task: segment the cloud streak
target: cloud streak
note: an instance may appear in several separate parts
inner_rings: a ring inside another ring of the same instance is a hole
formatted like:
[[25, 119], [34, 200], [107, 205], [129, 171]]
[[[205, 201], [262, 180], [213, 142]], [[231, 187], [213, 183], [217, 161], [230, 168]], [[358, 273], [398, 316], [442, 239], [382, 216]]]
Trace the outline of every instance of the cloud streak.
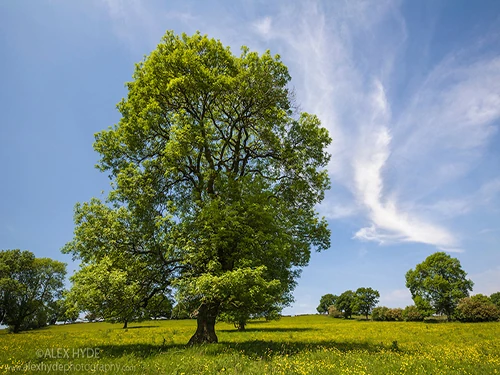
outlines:
[[[293, 16], [286, 10], [272, 19], [266, 17], [254, 23], [254, 31], [265, 39], [274, 38], [287, 45], [287, 54], [294, 61], [292, 68], [299, 71], [301, 100], [306, 110], [318, 114], [334, 139], [330, 151], [333, 157], [329, 170], [334, 184], [343, 186], [349, 190], [354, 198], [355, 209], [349, 204], [335, 205], [336, 194], [329, 194], [321, 211], [329, 218], [339, 218], [364, 213], [360, 220], [367, 224], [357, 230], [353, 238], [383, 244], [411, 242], [431, 245], [441, 250], [461, 252], [460, 239], [440, 218], [433, 215], [425, 207], [444, 207], [447, 203], [439, 199], [432, 201], [432, 194], [466, 174], [477, 159], [482, 157], [484, 147], [497, 130], [495, 123], [500, 116], [500, 59], [490, 58], [469, 62], [462, 58], [466, 51], [451, 54], [429, 72], [421, 85], [416, 88], [407, 104], [393, 114], [391, 107], [392, 98], [386, 92], [394, 92], [395, 62], [405, 45], [408, 35], [404, 20], [398, 9], [399, 1], [385, 1], [369, 9], [361, 2], [336, 3], [335, 16], [325, 20], [325, 11], [319, 3], [297, 10]], [[480, 193], [450, 203], [450, 210], [465, 213], [483, 199]], [[390, 37], [383, 30], [386, 24], [392, 24], [396, 31]], [[377, 52], [372, 45], [382, 46]], [[494, 183], [490, 190], [497, 191]]]

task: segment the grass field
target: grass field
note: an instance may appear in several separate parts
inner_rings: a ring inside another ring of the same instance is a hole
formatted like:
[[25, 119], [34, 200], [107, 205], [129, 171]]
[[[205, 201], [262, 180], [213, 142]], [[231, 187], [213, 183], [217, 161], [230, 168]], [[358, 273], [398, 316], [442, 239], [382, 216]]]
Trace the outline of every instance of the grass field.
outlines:
[[158, 374], [483, 374], [500, 374], [500, 323], [482, 323], [476, 324], [448, 323], [379, 322], [333, 319], [325, 316], [284, 317], [274, 322], [257, 321], [249, 324], [246, 332], [237, 332], [231, 325], [219, 323], [216, 329], [220, 343], [191, 348], [184, 346], [195, 329], [195, 321], [151, 321], [132, 324], [126, 331], [119, 326], [106, 323], [93, 323], [56, 326], [14, 335], [0, 330], [0, 373], [65, 373], [74, 374], [97, 373]]

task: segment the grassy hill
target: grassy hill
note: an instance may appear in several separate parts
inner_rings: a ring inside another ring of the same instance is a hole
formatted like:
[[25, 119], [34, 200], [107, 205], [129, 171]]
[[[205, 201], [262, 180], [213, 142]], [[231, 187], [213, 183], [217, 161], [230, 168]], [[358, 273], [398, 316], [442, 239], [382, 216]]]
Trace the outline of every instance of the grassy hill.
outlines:
[[132, 324], [127, 330], [109, 323], [87, 323], [48, 327], [44, 329], [16, 334], [0, 331], [0, 374], [13, 372], [82, 374], [86, 373], [169, 374], [408, 374], [500, 374], [500, 323], [432, 323], [380, 322], [334, 319], [324, 316], [283, 317], [275, 322], [254, 321], [250, 323], [246, 332], [237, 332], [231, 325], [219, 323], [217, 329], [219, 344], [194, 347], [184, 346], [195, 329], [195, 321], [150, 321]]

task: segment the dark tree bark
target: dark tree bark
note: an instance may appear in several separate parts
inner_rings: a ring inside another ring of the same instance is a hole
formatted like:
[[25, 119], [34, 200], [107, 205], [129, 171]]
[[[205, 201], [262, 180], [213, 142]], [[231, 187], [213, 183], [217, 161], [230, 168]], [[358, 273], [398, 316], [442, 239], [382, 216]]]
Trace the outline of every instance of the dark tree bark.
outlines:
[[126, 329], [128, 326], [128, 321], [126, 320], [125, 319], [123, 329]]
[[218, 339], [215, 332], [215, 325], [218, 312], [218, 304], [202, 304], [198, 310], [197, 321], [197, 329], [195, 333], [191, 338], [188, 343], [188, 345], [193, 345], [207, 343], [217, 343]]
[[239, 321], [236, 325], [237, 330], [240, 331], [245, 331], [246, 323], [245, 321]]

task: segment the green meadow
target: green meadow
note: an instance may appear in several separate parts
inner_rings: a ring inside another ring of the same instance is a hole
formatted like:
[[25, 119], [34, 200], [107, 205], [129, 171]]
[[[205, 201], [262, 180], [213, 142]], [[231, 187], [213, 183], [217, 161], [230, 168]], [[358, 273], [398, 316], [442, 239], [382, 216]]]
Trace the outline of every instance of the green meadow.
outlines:
[[280, 321], [252, 321], [245, 332], [237, 332], [232, 325], [220, 323], [216, 327], [219, 343], [192, 347], [185, 346], [196, 327], [195, 320], [169, 320], [134, 323], [127, 329], [108, 323], [86, 323], [56, 326], [14, 334], [0, 331], [0, 373], [63, 373], [72, 374], [95, 373], [160, 374], [496, 374], [500, 372], [500, 323], [470, 323], [380, 322], [336, 319], [317, 315], [313, 316], [283, 317]]

